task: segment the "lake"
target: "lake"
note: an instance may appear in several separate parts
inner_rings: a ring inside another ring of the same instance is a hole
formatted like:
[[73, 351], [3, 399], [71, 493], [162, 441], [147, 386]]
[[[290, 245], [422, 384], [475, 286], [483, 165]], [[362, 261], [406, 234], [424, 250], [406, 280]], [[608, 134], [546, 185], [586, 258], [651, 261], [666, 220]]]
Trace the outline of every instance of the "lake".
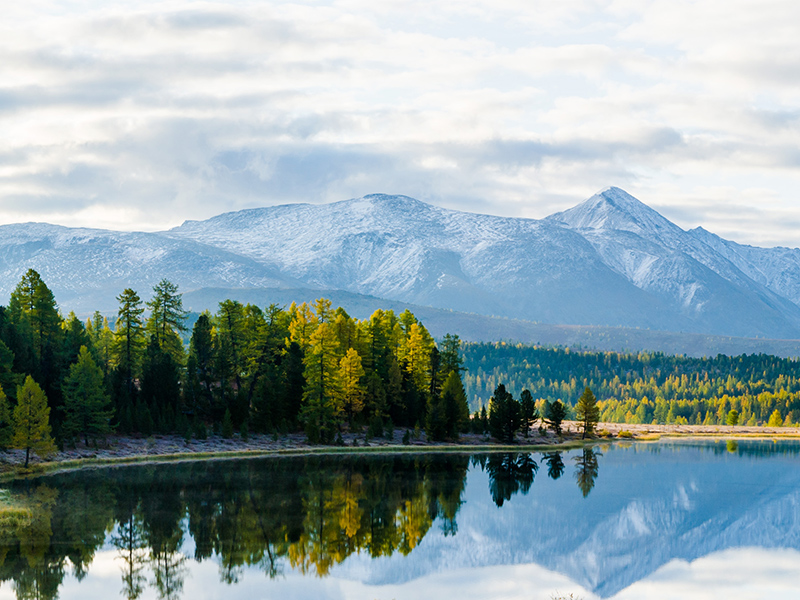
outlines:
[[492, 598], [536, 600], [558, 597], [634, 599], [697, 598], [800, 598], [800, 443], [793, 441], [687, 441], [597, 445], [567, 452], [525, 453], [339, 455], [203, 461], [93, 469], [4, 484], [0, 493], [0, 598], [108, 599], [112, 598], [227, 599], [469, 599]]

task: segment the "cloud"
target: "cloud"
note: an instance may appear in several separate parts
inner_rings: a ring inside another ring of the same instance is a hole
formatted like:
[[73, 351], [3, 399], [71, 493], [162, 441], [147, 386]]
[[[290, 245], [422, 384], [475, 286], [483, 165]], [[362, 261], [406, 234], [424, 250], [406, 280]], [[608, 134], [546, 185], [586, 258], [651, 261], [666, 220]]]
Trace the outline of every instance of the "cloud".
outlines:
[[[800, 64], [800, 45], [791, 25], [800, 17], [800, 9], [789, 1], [703, 0], [581, 0], [559, 3], [519, 0], [440, 0], [248, 2], [137, 1], [132, 3], [50, 2], [21, 3], [8, 8], [0, 33], [0, 221], [47, 220], [63, 223], [152, 230], [238, 208], [295, 201], [326, 202], [378, 191], [407, 194], [448, 207], [537, 218], [572, 205], [609, 184], [622, 186], [688, 227], [699, 225], [741, 241], [789, 244], [800, 232], [794, 215], [799, 179], [800, 93], [792, 82]], [[725, 198], [746, 209], [755, 203], [747, 221], [732, 219]]]

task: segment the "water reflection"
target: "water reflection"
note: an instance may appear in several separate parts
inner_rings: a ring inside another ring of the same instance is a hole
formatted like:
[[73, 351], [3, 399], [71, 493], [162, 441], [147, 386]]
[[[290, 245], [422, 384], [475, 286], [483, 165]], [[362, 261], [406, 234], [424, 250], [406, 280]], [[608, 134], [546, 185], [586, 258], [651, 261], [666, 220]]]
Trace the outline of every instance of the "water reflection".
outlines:
[[[203, 462], [93, 470], [14, 483], [0, 491], [0, 576], [19, 598], [56, 598], [60, 590], [89, 578], [92, 562], [114, 556], [113, 590], [99, 597], [178, 599], [192, 595], [200, 563], [227, 589], [215, 596], [243, 597], [249, 572], [258, 571], [275, 586], [308, 575], [304, 582], [334, 580], [343, 574], [374, 583], [398, 583], [442, 569], [525, 563], [567, 575], [583, 589], [607, 598], [675, 559], [691, 560], [717, 550], [742, 546], [800, 548], [800, 469], [796, 469], [799, 444], [740, 441], [735, 445], [723, 441], [707, 443], [660, 444], [540, 453], [511, 452], [457, 455], [338, 456]], [[563, 527], [564, 514], [570, 514], [571, 527]]]
[[[364, 456], [206, 462], [110, 469], [61, 475], [11, 485], [0, 513], [0, 579], [13, 581], [18, 598], [55, 598], [68, 568], [79, 581], [84, 577], [96, 553], [106, 542], [116, 550], [121, 576], [121, 595], [129, 600], [137, 599], [150, 587], [162, 599], [180, 599], [187, 571], [187, 560], [218, 559], [220, 580], [231, 585], [238, 582], [245, 567], [257, 567], [272, 579], [284, 573], [287, 567], [305, 574], [324, 576], [353, 553], [364, 553], [373, 558], [413, 552], [436, 521], [445, 537], [458, 533], [457, 516], [462, 505], [470, 459], [467, 455], [403, 455], [383, 458]], [[485, 453], [471, 458], [488, 476], [491, 498], [499, 508], [516, 494], [528, 494], [540, 465], [531, 453]], [[565, 468], [560, 452], [544, 455], [550, 478], [558, 478]], [[188, 535], [195, 551], [191, 558], [181, 553]]]

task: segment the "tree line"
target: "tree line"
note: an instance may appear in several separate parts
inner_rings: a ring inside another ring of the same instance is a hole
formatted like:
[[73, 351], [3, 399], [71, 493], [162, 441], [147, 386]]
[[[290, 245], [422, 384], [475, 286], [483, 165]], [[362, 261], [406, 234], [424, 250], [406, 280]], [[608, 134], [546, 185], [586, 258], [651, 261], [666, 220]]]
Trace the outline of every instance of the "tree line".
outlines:
[[165, 279], [155, 285], [151, 299], [145, 303], [134, 289], [124, 289], [117, 298], [120, 307], [111, 322], [98, 311], [84, 323], [72, 313], [63, 318], [52, 292], [36, 271], [28, 270], [12, 293], [7, 307], [0, 307], [0, 446], [11, 446], [45, 454], [53, 448], [51, 435], [60, 444], [81, 440], [87, 445], [114, 430], [127, 434], [179, 433], [189, 438], [207, 436], [209, 428], [226, 436], [256, 432], [284, 433], [304, 430], [311, 443], [335, 443], [344, 429], [367, 430], [375, 437], [396, 426], [425, 429], [432, 440], [454, 439], [469, 426], [469, 413], [463, 387], [459, 337], [447, 334], [438, 345], [424, 326], [411, 312], [376, 311], [368, 320], [355, 319], [326, 299], [283, 307], [273, 304], [265, 308], [230, 300], [220, 301], [216, 313], [202, 312], [188, 331], [187, 318], [177, 286]]
[[800, 424], [800, 361], [762, 354], [697, 358], [644, 352], [630, 353], [579, 351], [571, 349], [506, 343], [464, 343], [462, 349], [465, 369], [464, 386], [472, 411], [485, 407], [500, 383], [516, 396], [526, 389], [532, 393], [538, 407], [559, 401], [565, 405], [568, 419], [575, 417], [575, 407], [582, 393], [589, 387], [597, 397], [601, 421], [631, 423], [658, 423], [723, 425], [728, 423], [771, 426]]

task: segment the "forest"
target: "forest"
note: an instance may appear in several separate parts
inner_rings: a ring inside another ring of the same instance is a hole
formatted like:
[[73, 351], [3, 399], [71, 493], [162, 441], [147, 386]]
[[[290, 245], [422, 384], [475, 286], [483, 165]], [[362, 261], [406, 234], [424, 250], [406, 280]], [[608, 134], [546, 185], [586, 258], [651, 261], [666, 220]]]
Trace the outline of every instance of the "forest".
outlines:
[[310, 304], [260, 307], [231, 300], [220, 302], [216, 312], [197, 315], [190, 332], [178, 287], [165, 279], [155, 285], [150, 301], [143, 302], [137, 292], [127, 288], [118, 295], [119, 309], [111, 321], [98, 312], [84, 322], [71, 313], [62, 317], [54, 296], [38, 273], [29, 269], [10, 296], [8, 306], [0, 309], [0, 444], [45, 456], [58, 444], [93, 443], [113, 431], [125, 434], [173, 433], [204, 439], [211, 431], [225, 436], [304, 431], [311, 443], [337, 443], [344, 427], [378, 437], [395, 426], [425, 429], [432, 439], [455, 438], [470, 422], [461, 376], [459, 337], [448, 335], [437, 344], [413, 313], [377, 310], [369, 319], [356, 320], [324, 298]]
[[588, 386], [597, 397], [601, 421], [631, 423], [659, 423], [721, 425], [730, 423], [731, 411], [735, 411], [737, 424], [780, 426], [800, 424], [800, 361], [761, 354], [696, 358], [658, 353], [629, 353], [599, 352], [499, 342], [495, 343], [466, 343], [461, 346], [464, 362], [464, 386], [472, 411], [485, 406], [499, 384], [504, 384], [511, 394], [518, 396], [526, 389], [532, 393], [538, 406], [559, 400], [571, 409]]

